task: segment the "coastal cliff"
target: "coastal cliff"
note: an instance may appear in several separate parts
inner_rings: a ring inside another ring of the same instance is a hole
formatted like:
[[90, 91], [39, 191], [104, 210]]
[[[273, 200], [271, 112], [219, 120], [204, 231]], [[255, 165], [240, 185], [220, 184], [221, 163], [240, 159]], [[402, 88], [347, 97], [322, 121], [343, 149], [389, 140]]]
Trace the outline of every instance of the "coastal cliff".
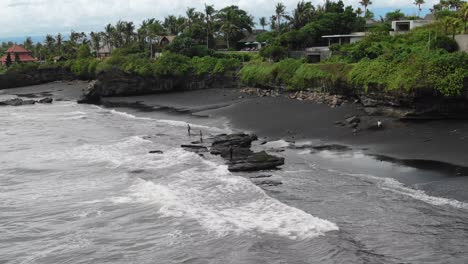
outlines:
[[159, 77], [151, 76], [145, 77], [126, 73], [119, 70], [112, 70], [99, 73], [96, 80], [91, 82], [87, 89], [83, 92], [83, 96], [78, 103], [99, 103], [101, 97], [120, 96], [131, 96], [167, 92], [195, 90], [210, 88], [231, 88], [238, 87], [239, 83], [235, 76], [204, 74], [206, 75], [198, 75], [188, 74], [182, 77], [168, 76], [163, 76]]
[[4, 89], [20, 87], [28, 86], [51, 82], [57, 81], [74, 80], [78, 77], [64, 68], [51, 68], [49, 69], [36, 69], [28, 71], [22, 72], [9, 72], [5, 74], [0, 74], [0, 89]]

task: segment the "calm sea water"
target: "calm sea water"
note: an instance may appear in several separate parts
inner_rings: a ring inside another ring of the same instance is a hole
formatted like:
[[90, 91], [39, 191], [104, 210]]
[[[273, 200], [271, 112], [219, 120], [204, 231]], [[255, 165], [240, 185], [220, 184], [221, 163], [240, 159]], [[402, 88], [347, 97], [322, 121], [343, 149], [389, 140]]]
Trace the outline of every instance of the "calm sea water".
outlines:
[[[468, 205], [460, 200], [438, 197], [400, 182], [398, 178], [347, 170], [334, 164], [333, 160], [345, 161], [351, 157], [327, 152], [312, 154], [305, 150], [288, 149], [280, 154], [286, 157], [287, 163], [282, 170], [270, 172], [272, 179], [282, 181], [281, 186], [260, 188], [244, 174], [230, 173], [218, 157], [204, 157], [182, 150], [179, 145], [192, 141], [186, 134], [186, 123], [153, 116], [140, 117], [120, 111], [69, 102], [55, 102], [55, 104], [0, 108], [0, 263], [269, 263], [468, 263]], [[203, 130], [206, 135], [227, 132], [227, 128], [193, 124], [192, 128]], [[386, 165], [382, 172], [411, 175], [411, 169]], [[257, 148], [288, 147], [288, 142], [278, 141]], [[153, 150], [161, 150], [164, 154], [149, 154]]]

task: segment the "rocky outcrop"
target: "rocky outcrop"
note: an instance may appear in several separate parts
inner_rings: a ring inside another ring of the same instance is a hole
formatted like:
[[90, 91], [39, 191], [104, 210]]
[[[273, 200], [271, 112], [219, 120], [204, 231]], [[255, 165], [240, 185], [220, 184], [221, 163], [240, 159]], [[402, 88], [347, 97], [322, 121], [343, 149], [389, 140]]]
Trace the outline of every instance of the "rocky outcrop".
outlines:
[[366, 112], [370, 115], [381, 115], [395, 117], [401, 119], [468, 119], [468, 87], [460, 96], [445, 96], [435, 91], [429, 90], [419, 90], [412, 92], [395, 92], [391, 91], [375, 90], [371, 92], [363, 93], [359, 93], [358, 96]]
[[238, 83], [236, 77], [229, 77], [222, 75], [201, 75], [201, 76], [190, 74], [186, 76], [175, 76], [157, 77], [151, 76], [145, 77], [136, 75], [128, 74], [118, 70], [112, 70], [98, 74], [96, 81], [91, 83], [84, 92], [82, 97], [78, 103], [99, 103], [101, 97], [120, 96], [131, 96], [175, 91], [204, 89], [208, 88], [237, 87]]
[[224, 134], [215, 136], [210, 151], [212, 154], [221, 155], [227, 162], [229, 171], [255, 171], [275, 169], [284, 164], [284, 158], [271, 155], [263, 151], [261, 152], [254, 152], [250, 149], [252, 141], [257, 140], [256, 135], [238, 134], [231, 134], [229, 135]]
[[24, 100], [20, 98], [12, 98], [14, 99], [9, 99], [2, 101], [0, 101], [0, 106], [13, 106], [30, 105], [38, 103], [45, 104], [47, 104], [52, 103], [53, 99], [51, 98], [46, 98], [38, 100], [39, 101], [33, 100]]
[[4, 74], [0, 74], [0, 89], [5, 89], [19, 87], [34, 85], [51, 82], [65, 80], [74, 80], [78, 78], [70, 72], [60, 68], [56, 69], [37, 69], [22, 73], [10, 72]]

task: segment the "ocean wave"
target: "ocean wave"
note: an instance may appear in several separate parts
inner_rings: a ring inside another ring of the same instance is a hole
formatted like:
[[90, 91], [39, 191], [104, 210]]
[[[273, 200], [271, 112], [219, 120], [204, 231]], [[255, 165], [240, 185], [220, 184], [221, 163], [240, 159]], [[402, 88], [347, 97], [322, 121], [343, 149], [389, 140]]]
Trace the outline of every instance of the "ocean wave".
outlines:
[[231, 132], [231, 130], [227, 127], [223, 129], [221, 128], [207, 126], [190, 123], [183, 121], [174, 120], [158, 119], [146, 117], [139, 117], [132, 114], [126, 112], [120, 111], [114, 109], [110, 110], [97, 106], [100, 110], [104, 110], [112, 114], [121, 116], [126, 118], [140, 120], [150, 120], [159, 123], [161, 123], [173, 126], [182, 127], [187, 127], [187, 125], [189, 125], [193, 128], [200, 129], [204, 129], [209, 130], [214, 132], [227, 133]]
[[404, 184], [394, 179], [390, 178], [377, 177], [372, 175], [364, 174], [355, 174], [347, 173], [346, 175], [363, 178], [370, 179], [377, 183], [378, 187], [384, 190], [386, 190], [416, 199], [432, 205], [441, 206], [449, 205], [455, 208], [462, 209], [468, 209], [468, 204], [454, 199], [432, 196], [427, 194], [422, 190], [413, 189], [405, 186]]
[[272, 149], [281, 148], [285, 148], [291, 146], [289, 145], [291, 144], [283, 139], [279, 139], [281, 140], [272, 141], [268, 142], [263, 145], [263, 147]]
[[322, 235], [326, 232], [338, 230], [338, 226], [331, 222], [318, 218], [298, 209], [284, 204], [270, 197], [261, 189], [245, 178], [231, 175], [226, 166], [203, 160], [195, 154], [190, 153], [190, 155], [172, 162], [177, 162], [181, 165], [187, 163], [187, 159], [197, 160], [196, 165], [185, 166], [185, 170], [175, 172], [160, 178], [151, 180], [139, 178], [128, 190], [126, 195], [112, 198], [113, 203], [146, 203], [155, 204], [163, 217], [183, 217], [196, 220], [203, 228], [220, 236], [233, 233], [238, 234], [255, 234], [256, 232], [277, 235], [294, 239], [307, 239]]

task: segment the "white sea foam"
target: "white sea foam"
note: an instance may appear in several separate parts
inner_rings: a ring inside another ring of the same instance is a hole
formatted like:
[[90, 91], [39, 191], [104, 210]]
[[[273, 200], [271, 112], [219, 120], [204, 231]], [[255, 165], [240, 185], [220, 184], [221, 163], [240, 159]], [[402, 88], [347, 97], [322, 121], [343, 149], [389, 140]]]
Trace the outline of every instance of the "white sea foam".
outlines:
[[109, 114], [110, 113], [117, 115], [122, 116], [126, 118], [132, 119], [145, 120], [154, 120], [154, 119], [146, 117], [138, 117], [132, 114], [130, 114], [126, 112], [119, 111], [112, 109], [113, 110], [109, 110]]
[[290, 146], [290, 143], [282, 139], [280, 140], [268, 142], [267, 143], [263, 145], [263, 147], [273, 149], [280, 148], [284, 148]]
[[382, 189], [386, 190], [416, 199], [433, 205], [440, 206], [448, 205], [456, 208], [463, 209], [468, 209], [468, 204], [454, 199], [445, 198], [441, 197], [437, 197], [426, 194], [423, 190], [418, 190], [407, 187], [402, 183], [394, 179], [390, 178], [377, 177], [372, 175], [364, 174], [346, 174], [351, 176], [363, 178], [370, 179], [377, 183], [378, 187]]
[[101, 144], [87, 144], [74, 148], [63, 153], [52, 153], [56, 158], [67, 159], [83, 160], [87, 162], [108, 162], [113, 167], [117, 167], [125, 164], [135, 164], [139, 161], [138, 157], [140, 157], [148, 154], [148, 148], [146, 147], [151, 141], [144, 139], [140, 136], [133, 136], [126, 139], [118, 141], [113, 143], [100, 145]]
[[[167, 124], [173, 126], [183, 127], [187, 127], [187, 125], [189, 125], [193, 128], [198, 129], [204, 129], [215, 132], [223, 133], [227, 133], [231, 131], [231, 130], [227, 128], [223, 129], [215, 127], [212, 127], [201, 125], [190, 123], [184, 121], [172, 120], [161, 119], [157, 119], [146, 117], [139, 117], [129, 113], [115, 110], [116, 109], [111, 109], [113, 110], [106, 110], [107, 111], [112, 114], [118, 115], [123, 117], [131, 119], [144, 120], [150, 120], [159, 123]], [[102, 111], [106, 109], [99, 107]]]
[[163, 178], [152, 180], [139, 179], [130, 187], [126, 196], [113, 197], [112, 201], [116, 203], [146, 203], [155, 204], [163, 217], [183, 217], [193, 219], [210, 232], [214, 232], [221, 236], [231, 233], [253, 233], [257, 232], [278, 235], [294, 239], [303, 239], [312, 238], [323, 234], [328, 231], [339, 230], [334, 223], [313, 216], [301, 210], [286, 205], [266, 195], [264, 191], [245, 178], [231, 175], [225, 166], [221, 166], [209, 161], [205, 161], [194, 154], [190, 153], [175, 160], [170, 158], [171, 163], [186, 164], [190, 162], [194, 165], [184, 170], [174, 173]]

